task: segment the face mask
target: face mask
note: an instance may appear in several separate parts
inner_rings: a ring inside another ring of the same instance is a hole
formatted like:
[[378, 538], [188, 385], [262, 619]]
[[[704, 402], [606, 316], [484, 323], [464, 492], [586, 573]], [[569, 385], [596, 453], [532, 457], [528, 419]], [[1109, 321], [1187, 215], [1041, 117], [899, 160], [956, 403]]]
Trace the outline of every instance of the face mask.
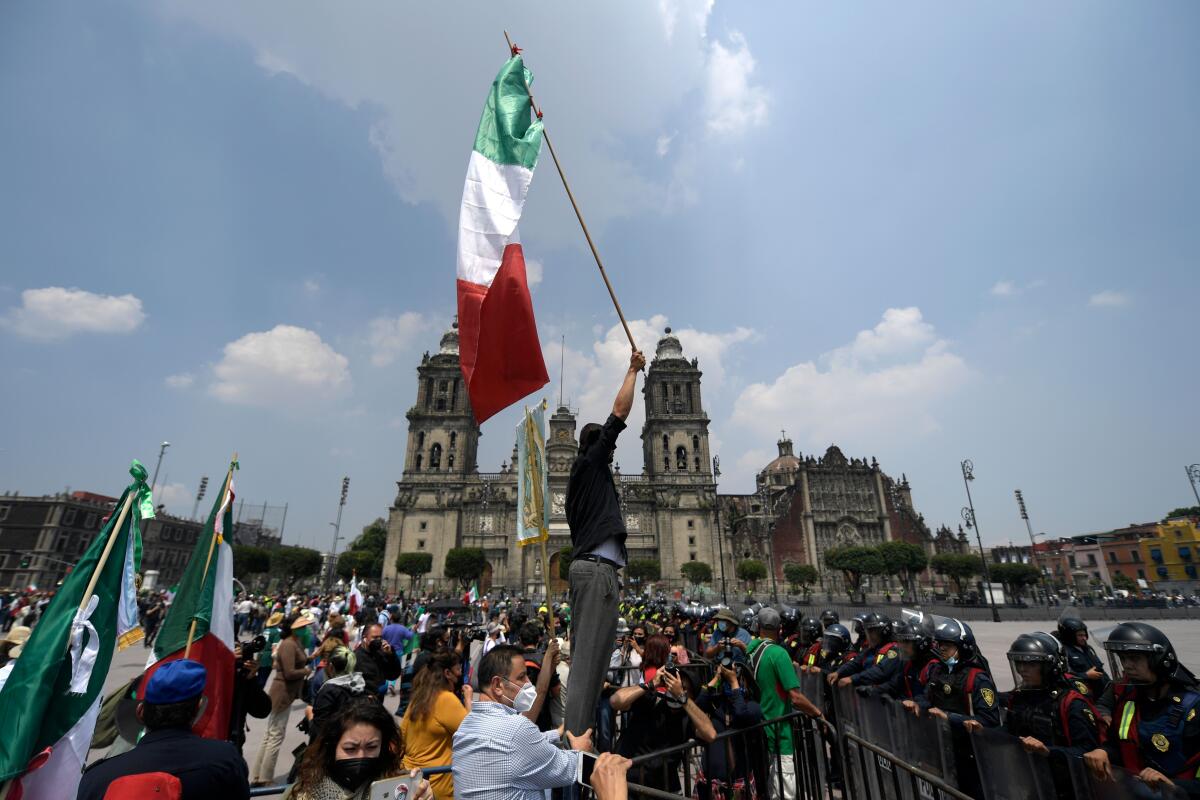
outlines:
[[947, 667], [947, 668], [952, 669], [958, 662], [957, 657], [951, 657], [943, 659], [943, 660]]
[[635, 640], [639, 645], [644, 644], [645, 640], [645, 636], [635, 636], [634, 638]]
[[521, 686], [517, 694], [513, 699], [513, 709], [518, 713], [523, 713], [530, 710], [533, 706], [536, 700], [537, 694], [536, 688], [531, 682], [527, 682]]
[[348, 791], [353, 791], [376, 776], [379, 770], [379, 757], [374, 758], [360, 758], [335, 760], [330, 771], [330, 776], [339, 786]]

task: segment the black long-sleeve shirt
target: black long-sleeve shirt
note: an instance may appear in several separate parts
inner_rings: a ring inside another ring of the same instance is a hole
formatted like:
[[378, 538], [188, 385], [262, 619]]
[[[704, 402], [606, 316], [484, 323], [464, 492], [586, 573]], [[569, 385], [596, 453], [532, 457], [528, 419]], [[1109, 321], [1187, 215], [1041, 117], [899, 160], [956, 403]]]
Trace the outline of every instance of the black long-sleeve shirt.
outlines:
[[571, 468], [566, 501], [566, 513], [573, 545], [572, 558], [594, 551], [609, 538], [616, 538], [623, 560], [626, 555], [625, 543], [627, 534], [613, 477], [609, 464], [619, 435], [626, 427], [625, 422], [611, 413], [595, 442], [577, 456]]

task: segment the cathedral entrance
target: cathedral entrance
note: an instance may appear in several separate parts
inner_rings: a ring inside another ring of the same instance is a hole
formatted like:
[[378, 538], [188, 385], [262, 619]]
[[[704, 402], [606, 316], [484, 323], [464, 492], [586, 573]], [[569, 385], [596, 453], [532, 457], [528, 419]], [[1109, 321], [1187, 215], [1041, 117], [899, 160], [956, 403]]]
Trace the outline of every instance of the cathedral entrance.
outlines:
[[560, 598], [568, 589], [568, 581], [562, 578], [560, 572], [561, 553], [556, 553], [550, 557], [548, 574], [550, 582], [550, 591], [553, 598]]
[[490, 562], [486, 562], [479, 578], [479, 590], [480, 594], [484, 594], [488, 592], [492, 586], [493, 576], [493, 567]]

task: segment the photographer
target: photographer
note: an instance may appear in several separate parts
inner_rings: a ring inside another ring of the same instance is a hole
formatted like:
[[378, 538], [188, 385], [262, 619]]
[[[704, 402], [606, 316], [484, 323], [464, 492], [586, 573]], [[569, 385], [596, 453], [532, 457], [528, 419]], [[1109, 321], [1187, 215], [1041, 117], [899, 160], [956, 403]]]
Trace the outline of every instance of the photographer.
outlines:
[[271, 712], [272, 701], [260, 684], [258, 676], [260, 653], [267, 649], [265, 637], [258, 635], [253, 641], [234, 645], [234, 679], [230, 715], [229, 741], [233, 743], [241, 754], [245, 742], [247, 729], [246, 720], [247, 715], [262, 719], [267, 717]]
[[616, 646], [610, 658], [610, 671], [608, 677], [608, 683], [617, 686], [635, 686], [639, 681], [639, 675], [638, 671], [642, 665], [641, 647], [637, 646], [624, 619], [619, 619], [618, 624]]
[[[761, 754], [757, 758], [749, 737], [736, 735], [711, 744], [705, 750], [701, 772], [695, 780], [699, 800], [734, 795], [749, 796], [746, 784], [752, 774], [759, 773], [755, 783], [762, 785], [765, 780]], [[730, 666], [718, 666], [716, 674], [696, 699], [697, 705], [710, 719], [717, 734], [750, 727], [762, 721], [763, 715], [760, 705], [748, 697], [746, 690], [735, 669]]]
[[382, 626], [372, 623], [365, 627], [362, 641], [356, 651], [357, 667], [363, 677], [367, 692], [373, 694], [382, 702], [386, 689], [386, 683], [399, 677], [403, 670], [400, 660], [390, 644], [382, 638]]
[[747, 648], [751, 641], [751, 635], [742, 627], [729, 609], [723, 607], [714, 618], [714, 631], [703, 654], [706, 659], [723, 661], [726, 657], [737, 663], [745, 663]]
[[[716, 731], [712, 722], [693, 699], [695, 688], [689, 675], [672, 666], [657, 671], [653, 681], [618, 690], [608, 700], [614, 712], [631, 714], [616, 748], [620, 755], [631, 758], [682, 744], [693, 738], [709, 744], [716, 739]], [[631, 769], [630, 776], [635, 783], [677, 794], [681, 791], [678, 774], [684, 755], [683, 751], [676, 751], [666, 756], [651, 760]]]

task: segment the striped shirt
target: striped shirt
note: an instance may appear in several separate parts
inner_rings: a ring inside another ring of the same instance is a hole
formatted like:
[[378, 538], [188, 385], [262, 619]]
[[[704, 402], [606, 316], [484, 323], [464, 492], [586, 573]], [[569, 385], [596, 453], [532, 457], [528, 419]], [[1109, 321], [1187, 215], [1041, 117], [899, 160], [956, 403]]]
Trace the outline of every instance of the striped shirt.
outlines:
[[490, 701], [476, 701], [453, 736], [453, 773], [456, 800], [543, 800], [546, 790], [570, 785], [581, 777], [581, 753], [562, 749], [552, 743], [558, 739], [558, 731], [540, 732], [535, 724], [509, 707]]

